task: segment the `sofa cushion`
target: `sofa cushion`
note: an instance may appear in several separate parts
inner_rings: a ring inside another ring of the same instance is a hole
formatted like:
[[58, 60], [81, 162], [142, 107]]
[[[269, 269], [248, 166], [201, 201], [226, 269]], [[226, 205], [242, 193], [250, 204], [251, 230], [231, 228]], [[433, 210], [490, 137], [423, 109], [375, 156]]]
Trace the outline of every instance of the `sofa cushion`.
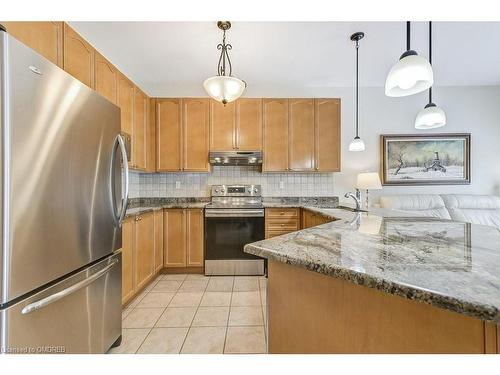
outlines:
[[495, 196], [463, 194], [443, 194], [441, 196], [450, 215], [453, 220], [478, 224], [500, 227], [500, 198]]
[[380, 197], [380, 208], [391, 209], [400, 212], [407, 212], [409, 216], [422, 216], [435, 217], [445, 219], [451, 219], [447, 209], [443, 200], [438, 194], [410, 194], [408, 195], [393, 195]]

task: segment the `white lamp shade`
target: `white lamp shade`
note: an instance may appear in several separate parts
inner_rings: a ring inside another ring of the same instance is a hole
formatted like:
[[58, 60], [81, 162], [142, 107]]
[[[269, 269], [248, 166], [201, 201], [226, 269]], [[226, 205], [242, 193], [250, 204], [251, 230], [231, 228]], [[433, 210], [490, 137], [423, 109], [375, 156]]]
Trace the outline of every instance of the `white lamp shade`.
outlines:
[[380, 182], [379, 174], [375, 172], [365, 172], [367, 173], [362, 173], [358, 174], [356, 188], [361, 189], [374, 190], [378, 190], [382, 189], [381, 180]]
[[204, 81], [203, 86], [209, 96], [216, 100], [225, 104], [233, 101], [239, 98], [243, 93], [246, 87], [246, 83], [238, 78], [230, 76], [214, 76], [209, 78]]
[[385, 94], [390, 97], [399, 97], [412, 95], [426, 90], [433, 85], [433, 70], [428, 60], [423, 57], [416, 55], [408, 55], [408, 56], [401, 58], [391, 69], [387, 77], [385, 87]]
[[365, 150], [365, 146], [364, 142], [361, 138], [357, 137], [356, 137], [350, 142], [349, 147], [349, 151], [360, 152], [358, 151], [363, 151]]
[[439, 107], [434, 105], [432, 106], [427, 106], [424, 109], [420, 110], [416, 117], [415, 122], [415, 128], [418, 129], [424, 130], [428, 129], [432, 129], [444, 126], [446, 123], [446, 115], [444, 111]]

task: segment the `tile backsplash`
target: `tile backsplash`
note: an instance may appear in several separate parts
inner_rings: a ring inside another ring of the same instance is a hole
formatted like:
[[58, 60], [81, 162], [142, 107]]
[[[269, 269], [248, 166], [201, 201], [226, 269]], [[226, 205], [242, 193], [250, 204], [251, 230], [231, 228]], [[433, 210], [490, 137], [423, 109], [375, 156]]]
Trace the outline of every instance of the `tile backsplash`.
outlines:
[[270, 197], [287, 196], [291, 197], [304, 196], [334, 196], [334, 173], [261, 173], [260, 168], [251, 166], [230, 166], [220, 167], [214, 166], [211, 173], [144, 173], [130, 172], [130, 198], [145, 197], [209, 197], [209, 186], [220, 184], [258, 184], [262, 185], [263, 196]]

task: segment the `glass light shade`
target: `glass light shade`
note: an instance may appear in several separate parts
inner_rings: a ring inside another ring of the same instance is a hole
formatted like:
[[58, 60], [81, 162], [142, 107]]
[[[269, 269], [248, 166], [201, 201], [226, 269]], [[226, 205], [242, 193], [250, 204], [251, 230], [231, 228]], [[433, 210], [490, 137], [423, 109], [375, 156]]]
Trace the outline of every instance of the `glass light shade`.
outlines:
[[444, 126], [446, 123], [446, 115], [444, 111], [439, 107], [435, 105], [427, 105], [424, 109], [420, 110], [417, 115], [415, 121], [415, 128], [423, 130], [430, 129], [438, 128]]
[[401, 58], [391, 69], [387, 77], [385, 87], [385, 94], [390, 97], [400, 97], [412, 95], [426, 90], [433, 85], [433, 70], [428, 60], [415, 54], [411, 54]]
[[360, 189], [373, 190], [378, 190], [382, 189], [381, 180], [380, 182], [379, 174], [376, 172], [367, 172], [365, 173], [361, 173], [357, 175], [357, 181], [356, 188]]
[[363, 140], [358, 137], [356, 137], [350, 142], [349, 147], [349, 151], [354, 151], [356, 152], [365, 150], [365, 145]]
[[239, 98], [243, 93], [246, 87], [246, 83], [240, 79], [230, 76], [214, 76], [207, 79], [203, 82], [203, 86], [209, 96], [216, 100], [225, 104], [233, 101]]

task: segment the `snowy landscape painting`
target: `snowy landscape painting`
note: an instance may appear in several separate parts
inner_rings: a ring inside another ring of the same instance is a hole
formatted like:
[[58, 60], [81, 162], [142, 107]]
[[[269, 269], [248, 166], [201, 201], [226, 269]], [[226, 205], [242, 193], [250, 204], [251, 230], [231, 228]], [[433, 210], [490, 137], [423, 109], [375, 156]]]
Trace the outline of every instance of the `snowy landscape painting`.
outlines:
[[435, 134], [427, 136], [413, 135], [382, 135], [382, 172], [384, 185], [411, 185], [434, 184], [465, 184], [470, 183], [470, 134]]

